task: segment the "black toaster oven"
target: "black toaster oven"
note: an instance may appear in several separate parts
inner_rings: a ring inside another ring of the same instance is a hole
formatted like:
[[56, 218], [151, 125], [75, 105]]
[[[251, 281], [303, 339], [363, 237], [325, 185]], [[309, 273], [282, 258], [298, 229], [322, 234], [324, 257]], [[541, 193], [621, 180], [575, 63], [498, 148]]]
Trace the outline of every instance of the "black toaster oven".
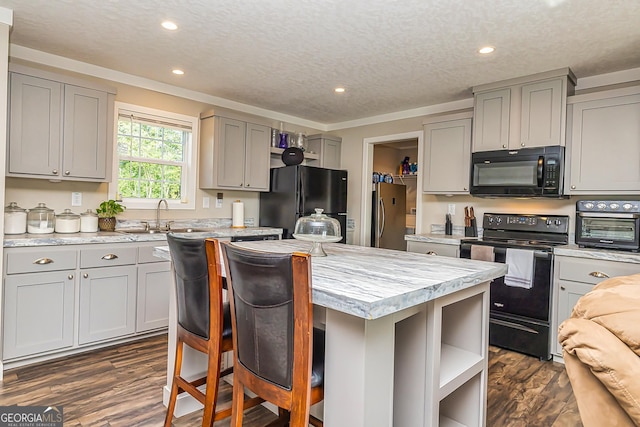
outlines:
[[576, 203], [576, 217], [575, 242], [581, 247], [590, 247], [623, 250], [628, 250], [636, 252], [640, 251], [640, 201], [601, 201], [581, 200]]

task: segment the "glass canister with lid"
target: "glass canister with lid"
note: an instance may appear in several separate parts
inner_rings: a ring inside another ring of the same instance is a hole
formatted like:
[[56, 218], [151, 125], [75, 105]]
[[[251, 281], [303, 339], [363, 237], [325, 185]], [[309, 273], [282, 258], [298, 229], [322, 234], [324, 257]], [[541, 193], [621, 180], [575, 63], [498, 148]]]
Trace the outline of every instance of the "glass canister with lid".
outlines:
[[56, 215], [55, 224], [55, 233], [76, 233], [80, 231], [80, 215], [74, 213], [69, 209], [65, 209], [61, 214]]
[[90, 209], [87, 209], [87, 211], [80, 214], [80, 232], [98, 232], [98, 215]]
[[27, 211], [24, 209], [18, 206], [16, 202], [10, 202], [10, 204], [5, 207], [4, 216], [4, 234], [21, 234], [26, 233], [27, 227]]
[[27, 232], [35, 234], [48, 234], [54, 232], [55, 220], [55, 214], [53, 210], [46, 207], [45, 203], [40, 203], [35, 207], [28, 210], [27, 217]]

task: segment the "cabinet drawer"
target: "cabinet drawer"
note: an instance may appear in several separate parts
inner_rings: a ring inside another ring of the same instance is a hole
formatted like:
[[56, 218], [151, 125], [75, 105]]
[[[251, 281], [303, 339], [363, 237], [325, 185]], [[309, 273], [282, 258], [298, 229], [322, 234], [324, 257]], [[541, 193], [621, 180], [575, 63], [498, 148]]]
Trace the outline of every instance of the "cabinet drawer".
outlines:
[[154, 242], [154, 245], [144, 246], [140, 246], [138, 249], [138, 263], [142, 264], [143, 263], [168, 262], [168, 261], [157, 257], [153, 255], [153, 251], [155, 247], [161, 246], [165, 246], [167, 244], [164, 242]]
[[640, 264], [628, 263], [612, 261], [586, 259], [567, 257], [556, 257], [556, 265], [558, 269], [558, 275], [559, 279], [595, 284], [603, 281], [607, 277], [597, 277], [597, 273], [603, 273], [609, 277], [624, 276], [640, 273]]
[[128, 246], [101, 246], [95, 249], [85, 249], [80, 251], [80, 268], [86, 268], [112, 266], [135, 264], [137, 257], [137, 247], [133, 245]]
[[75, 269], [77, 264], [77, 251], [72, 249], [64, 250], [58, 250], [52, 247], [44, 249], [22, 251], [12, 250], [7, 250], [5, 270], [6, 274], [29, 273], [54, 271]]
[[434, 255], [446, 256], [451, 257], [459, 257], [459, 246], [455, 245], [450, 245], [439, 243], [409, 241], [408, 241], [407, 242], [407, 251], [410, 252]]

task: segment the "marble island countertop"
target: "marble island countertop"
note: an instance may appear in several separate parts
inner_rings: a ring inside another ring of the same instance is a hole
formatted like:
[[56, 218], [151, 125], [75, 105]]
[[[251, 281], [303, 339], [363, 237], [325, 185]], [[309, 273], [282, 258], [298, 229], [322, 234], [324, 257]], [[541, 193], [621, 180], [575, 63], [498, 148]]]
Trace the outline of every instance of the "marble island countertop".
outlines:
[[[435, 257], [427, 255], [391, 250], [333, 243], [323, 245], [328, 257], [312, 257], [313, 303], [325, 307], [366, 319], [376, 319], [490, 280], [505, 274], [508, 267], [504, 264], [445, 257]], [[290, 240], [275, 241], [247, 242], [233, 243], [247, 248], [280, 252], [309, 251], [312, 243]], [[167, 246], [154, 249], [154, 255], [167, 259], [171, 258]]]
[[[81, 233], [24, 234], [16, 235], [4, 235], [4, 240], [3, 244], [4, 248], [17, 247], [50, 246], [105, 243], [115, 243], [146, 242], [151, 241], [166, 242], [166, 233], [162, 232], [154, 233], [132, 233], [125, 230], [111, 232]], [[221, 227], [195, 232], [184, 233], [198, 237], [209, 237], [228, 238], [236, 236], [245, 236], [282, 234], [282, 228], [260, 227], [247, 227], [243, 228]]]

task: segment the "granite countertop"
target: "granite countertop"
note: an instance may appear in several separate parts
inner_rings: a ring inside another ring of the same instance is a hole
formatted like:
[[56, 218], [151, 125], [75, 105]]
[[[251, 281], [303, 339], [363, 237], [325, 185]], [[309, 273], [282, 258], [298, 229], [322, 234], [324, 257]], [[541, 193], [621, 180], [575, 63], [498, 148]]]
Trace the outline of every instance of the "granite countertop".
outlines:
[[629, 251], [588, 248], [581, 248], [577, 245], [574, 244], [570, 245], [554, 246], [554, 255], [576, 257], [590, 259], [624, 262], [633, 263], [640, 263], [640, 253], [636, 253]]
[[[334, 243], [322, 245], [328, 257], [312, 257], [313, 303], [324, 307], [367, 319], [376, 319], [504, 275], [507, 269], [505, 264], [446, 257], [435, 257], [423, 254]], [[279, 252], [310, 251], [311, 243], [294, 240], [243, 242], [233, 244], [257, 250], [265, 250]], [[170, 260], [168, 247], [156, 247], [154, 255]]]
[[405, 235], [405, 240], [408, 241], [435, 243], [451, 245], [456, 246], [460, 245], [462, 239], [473, 239], [470, 237], [466, 237], [462, 235], [450, 235], [431, 233], [425, 233], [421, 234], [411, 234]]
[[[19, 247], [49, 246], [70, 245], [104, 243], [118, 243], [141, 242], [155, 241], [166, 242], [166, 233], [128, 233], [124, 231], [88, 233], [71, 233], [33, 234], [5, 235], [3, 244], [4, 248]], [[184, 233], [194, 237], [219, 237], [221, 238], [239, 236], [268, 235], [277, 234], [281, 235], [283, 231], [281, 228], [261, 227], [249, 227], [241, 228], [222, 227], [218, 228], [212, 228], [205, 231]]]

